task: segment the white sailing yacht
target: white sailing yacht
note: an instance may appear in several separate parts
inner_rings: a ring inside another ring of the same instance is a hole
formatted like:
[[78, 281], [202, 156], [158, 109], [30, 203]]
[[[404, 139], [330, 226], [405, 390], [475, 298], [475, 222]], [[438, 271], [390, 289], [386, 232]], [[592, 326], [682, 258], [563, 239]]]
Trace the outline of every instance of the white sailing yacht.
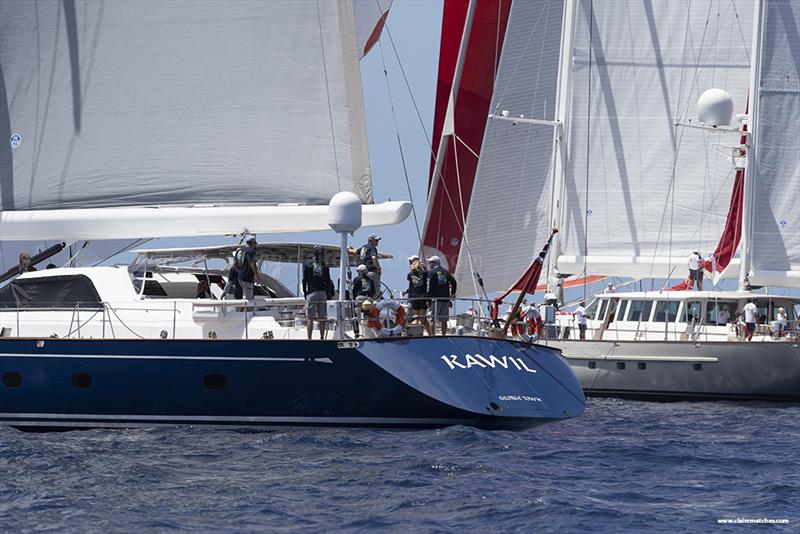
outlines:
[[[800, 399], [800, 346], [797, 332], [778, 333], [778, 308], [784, 308], [789, 330], [797, 320], [800, 283], [800, 159], [795, 143], [800, 133], [800, 5], [786, 0], [707, 0], [687, 2], [560, 0], [512, 2], [483, 139], [467, 153], [455, 142], [472, 123], [460, 121], [457, 101], [454, 127], [441, 138], [446, 151], [458, 146], [456, 160], [481, 157], [465, 188], [464, 164], [436, 170], [431, 181], [461, 203], [454, 206], [435, 199], [428, 222], [448, 217], [457, 225], [429, 225], [428, 247], [445, 252], [465, 294], [508, 290], [531, 263], [553, 226], [559, 227], [546, 268], [552, 292], [571, 286], [589, 306], [588, 334], [582, 341], [572, 313], [557, 315], [546, 344], [561, 348], [588, 394], [654, 398]], [[709, 258], [714, 280], [738, 278], [738, 291], [673, 290], [658, 280], [685, 279], [687, 260], [694, 250]], [[724, 89], [734, 104], [727, 121], [697, 117], [696, 103], [708, 89]], [[641, 280], [641, 291], [586, 295], [586, 282], [607, 277]], [[742, 342], [734, 317], [751, 298], [760, 310], [753, 342]], [[481, 52], [468, 49], [458, 60], [470, 65]], [[724, 307], [730, 317], [723, 323], [719, 316]]]
[[[460, 336], [357, 339], [347, 312], [347, 235], [360, 227], [401, 223], [411, 212], [410, 202], [374, 203], [367, 148], [359, 60], [379, 35], [389, 5], [371, 1], [176, 1], [147, 3], [118, 1], [29, 2], [0, 0], [0, 155], [0, 241], [74, 241], [281, 233], [332, 229], [341, 235], [342, 247], [327, 250], [328, 260], [340, 259], [339, 300], [328, 304], [337, 333], [327, 339], [306, 339], [303, 299], [267, 276], [252, 300], [221, 299], [235, 245], [142, 251], [132, 266], [68, 267], [25, 272], [0, 289], [0, 422], [22, 427], [62, 428], [164, 424], [245, 425], [357, 425], [430, 427], [461, 423], [496, 428], [517, 428], [580, 415], [586, 401], [572, 371], [556, 350], [512, 341]], [[311, 244], [256, 245], [255, 256], [261, 260], [298, 262], [308, 258]]]

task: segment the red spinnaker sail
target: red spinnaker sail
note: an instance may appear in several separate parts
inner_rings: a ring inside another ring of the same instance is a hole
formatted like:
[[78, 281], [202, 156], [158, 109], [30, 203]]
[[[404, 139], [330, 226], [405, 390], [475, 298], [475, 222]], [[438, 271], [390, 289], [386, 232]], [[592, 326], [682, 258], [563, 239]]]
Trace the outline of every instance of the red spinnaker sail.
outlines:
[[[721, 273], [726, 269], [734, 255], [741, 239], [743, 206], [745, 169], [739, 167], [736, 172], [729, 210], [722, 235], [711, 258], [703, 262], [702, 268], [714, 274]], [[740, 140], [743, 145], [746, 141], [744, 134]]]
[[[457, 141], [454, 148], [452, 135], [446, 138], [447, 145], [439, 184], [433, 175], [435, 162], [432, 158], [429, 185], [429, 208], [423, 236], [423, 243], [427, 250], [444, 258], [451, 272], [455, 272], [463, 237], [462, 229], [467, 215], [477, 166], [477, 159], [470, 149], [479, 155], [490, 106], [495, 76], [499, 60], [512, 0], [477, 0], [453, 116], [456, 134], [469, 148]], [[443, 129], [468, 7], [469, 0], [445, 0], [444, 5], [433, 137], [433, 154], [437, 153]]]

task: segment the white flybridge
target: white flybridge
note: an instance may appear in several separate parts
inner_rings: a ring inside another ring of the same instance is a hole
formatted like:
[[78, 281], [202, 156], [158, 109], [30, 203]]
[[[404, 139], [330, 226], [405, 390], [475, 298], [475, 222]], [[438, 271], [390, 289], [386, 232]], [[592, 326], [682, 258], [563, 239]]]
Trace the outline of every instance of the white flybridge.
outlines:
[[[590, 311], [585, 342], [572, 315], [559, 315], [549, 341], [562, 349], [589, 393], [660, 397], [799, 399], [798, 299], [750, 292], [751, 288], [770, 285], [769, 293], [800, 289], [800, 156], [795, 143], [800, 134], [800, 38], [794, 28], [800, 27], [800, 4], [778, 0], [667, 2], [565, 0], [548, 2], [515, 2], [512, 6], [482, 145], [475, 181], [464, 224], [463, 256], [456, 273], [461, 291], [469, 291], [478, 272], [487, 292], [510, 289], [535, 258], [553, 226], [560, 228], [546, 265], [550, 290], [560, 294], [561, 287], [606, 276], [639, 279], [686, 279], [690, 254], [696, 251], [708, 260], [699, 264], [714, 279], [739, 278], [741, 293], [736, 296], [688, 291], [689, 281], [658, 292], [598, 296]], [[749, 297], [758, 307], [753, 343], [743, 344], [734, 324]], [[722, 296], [730, 308], [724, 325], [716, 321]]]
[[[385, 330], [364, 321], [361, 337], [347, 302], [349, 265], [346, 235], [361, 226], [391, 225], [405, 221], [411, 210], [410, 202], [373, 203], [359, 61], [379, 36], [391, 2], [387, 0], [290, 1], [226, 0], [153, 2], [82, 0], [71, 2], [0, 2], [0, 239], [70, 241], [317, 231], [330, 229], [341, 233], [342, 248], [300, 243], [270, 244], [248, 242], [212, 247], [143, 250], [128, 267], [50, 268], [36, 271], [21, 262], [19, 276], [0, 288], [0, 422], [18, 426], [60, 428], [165, 424], [246, 425], [318, 425], [433, 427], [465, 423], [493, 428], [519, 428], [580, 415], [586, 402], [574, 375], [557, 350], [509, 341], [474, 337], [415, 337], [391, 328], [391, 339], [375, 339]], [[293, 263], [299, 268], [296, 293], [262, 271], [262, 262]], [[338, 303], [327, 262], [339, 259], [341, 268]], [[320, 339], [313, 339], [313, 320], [320, 322]]]

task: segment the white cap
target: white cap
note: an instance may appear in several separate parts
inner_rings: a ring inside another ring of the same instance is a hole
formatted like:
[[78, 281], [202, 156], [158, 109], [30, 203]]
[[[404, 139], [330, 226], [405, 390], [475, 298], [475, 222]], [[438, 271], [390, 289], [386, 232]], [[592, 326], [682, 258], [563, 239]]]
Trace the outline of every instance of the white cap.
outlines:
[[435, 255], [430, 257], [427, 260], [428, 262], [438, 264], [442, 261], [441, 260], [438, 256]]
[[367, 271], [367, 269], [366, 265], [362, 264], [360, 265], [358, 265], [357, 270], [358, 272]]
[[421, 258], [417, 255], [412, 255], [408, 257], [408, 261], [410, 262], [417, 261]]

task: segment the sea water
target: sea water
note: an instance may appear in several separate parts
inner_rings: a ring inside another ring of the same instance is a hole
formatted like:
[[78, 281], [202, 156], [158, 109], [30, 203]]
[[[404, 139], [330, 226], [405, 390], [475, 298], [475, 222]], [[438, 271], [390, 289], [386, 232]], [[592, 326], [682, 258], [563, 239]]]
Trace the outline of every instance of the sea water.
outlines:
[[77, 431], [35, 434], [0, 426], [0, 532], [32, 531], [87, 532], [327, 532], [336, 531], [452, 532], [704, 531], [743, 528], [723, 521], [773, 521], [772, 529], [797, 532], [800, 528], [800, 405], [745, 403], [651, 403], [591, 399], [583, 417], [517, 432], [481, 430], [462, 426], [439, 430], [299, 429], [247, 432], [185, 427]]

